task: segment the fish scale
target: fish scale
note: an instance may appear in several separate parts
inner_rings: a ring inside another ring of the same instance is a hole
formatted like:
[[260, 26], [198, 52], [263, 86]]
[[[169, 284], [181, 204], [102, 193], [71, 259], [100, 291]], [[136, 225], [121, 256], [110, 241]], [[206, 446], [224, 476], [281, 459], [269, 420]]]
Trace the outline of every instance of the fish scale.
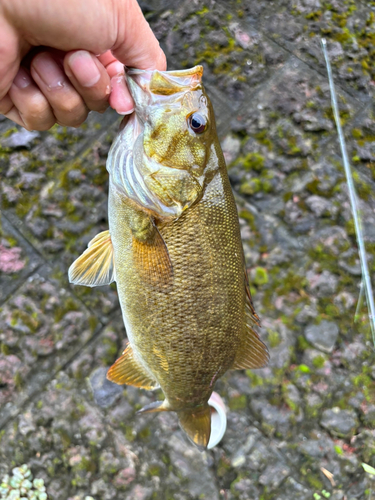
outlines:
[[[161, 387], [166, 400], [154, 403], [141, 411], [176, 411], [181, 425], [193, 443], [202, 449], [207, 446], [210, 435], [210, 413], [208, 402], [217, 379], [229, 369], [262, 367], [268, 362], [268, 352], [253, 326], [259, 323], [252, 304], [246, 273], [237, 212], [223, 157], [216, 133], [212, 107], [200, 81], [202, 67], [177, 72], [159, 72], [131, 70], [128, 74], [129, 87], [136, 104], [135, 114], [125, 129], [114, 142], [107, 163], [110, 176], [109, 203], [109, 232], [93, 240], [92, 244], [70, 268], [71, 282], [93, 286], [116, 280], [117, 287], [129, 344], [125, 351], [108, 372], [108, 378], [117, 383], [125, 383], [145, 388]], [[127, 190], [126, 177], [132, 173], [128, 169], [143, 173], [142, 190], [147, 185], [148, 197], [140, 197]], [[170, 167], [171, 158], [161, 156], [163, 151], [172, 152], [178, 168]], [[194, 124], [199, 131], [199, 136], [189, 126], [189, 116], [196, 116]], [[137, 155], [129, 153], [137, 140]], [[100, 261], [100, 249], [94, 247], [105, 244]], [[184, 164], [186, 157], [198, 162]], [[200, 187], [196, 189], [184, 189], [190, 185]], [[158, 175], [158, 163], [164, 175]]]

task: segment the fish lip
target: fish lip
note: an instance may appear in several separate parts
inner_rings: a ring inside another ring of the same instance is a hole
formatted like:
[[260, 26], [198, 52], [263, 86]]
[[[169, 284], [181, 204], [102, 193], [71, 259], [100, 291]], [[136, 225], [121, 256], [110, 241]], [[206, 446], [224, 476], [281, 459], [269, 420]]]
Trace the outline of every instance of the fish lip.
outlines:
[[151, 100], [157, 99], [161, 96], [171, 96], [180, 94], [200, 88], [202, 84], [203, 66], [197, 65], [192, 68], [174, 71], [160, 71], [156, 69], [149, 69], [125, 68], [127, 82], [130, 91], [136, 103], [137, 109], [137, 100], [135, 94], [143, 93], [143, 96], [148, 95]]
[[178, 70], [162, 71], [155, 69], [146, 69], [144, 70], [136, 68], [129, 67], [125, 67], [125, 71], [129, 76], [136, 75], [143, 75], [150, 74], [157, 72], [163, 75], [170, 76], [181, 77], [197, 75], [203, 76], [203, 65], [197, 65], [188, 69]]

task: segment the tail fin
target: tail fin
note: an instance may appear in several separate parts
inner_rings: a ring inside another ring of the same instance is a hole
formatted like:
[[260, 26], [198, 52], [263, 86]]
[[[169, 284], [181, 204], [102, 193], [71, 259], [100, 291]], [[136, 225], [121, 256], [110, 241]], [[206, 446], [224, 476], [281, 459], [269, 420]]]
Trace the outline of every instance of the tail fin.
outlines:
[[206, 404], [202, 407], [179, 411], [178, 415], [181, 427], [185, 432], [190, 440], [202, 451], [207, 448], [211, 432], [211, 411], [209, 406]]

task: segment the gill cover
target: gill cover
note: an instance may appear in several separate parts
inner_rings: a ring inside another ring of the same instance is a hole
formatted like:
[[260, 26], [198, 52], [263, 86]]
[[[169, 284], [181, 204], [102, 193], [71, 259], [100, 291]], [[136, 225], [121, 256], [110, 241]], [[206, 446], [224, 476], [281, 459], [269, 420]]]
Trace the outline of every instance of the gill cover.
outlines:
[[[118, 191], [157, 218], [177, 218], [201, 196], [204, 188], [207, 161], [212, 141], [214, 124], [211, 106], [201, 83], [203, 68], [198, 66], [189, 70], [169, 72], [134, 70], [127, 70], [127, 78], [128, 86], [136, 105], [135, 110], [124, 129], [119, 134], [112, 145], [107, 162], [107, 169], [111, 176], [111, 184]], [[189, 118], [197, 112], [206, 126], [198, 130], [191, 125], [197, 122]]]

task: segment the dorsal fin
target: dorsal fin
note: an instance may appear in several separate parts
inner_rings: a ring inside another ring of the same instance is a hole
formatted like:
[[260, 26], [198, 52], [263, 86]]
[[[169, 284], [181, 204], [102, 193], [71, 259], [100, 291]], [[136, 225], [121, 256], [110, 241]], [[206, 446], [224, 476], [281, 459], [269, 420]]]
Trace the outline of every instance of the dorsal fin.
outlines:
[[133, 350], [129, 343], [122, 355], [110, 368], [107, 373], [107, 379], [119, 385], [125, 384], [149, 390], [159, 387], [159, 385], [146, 371], [136, 358], [135, 358]]
[[244, 278], [245, 282], [246, 300], [246, 305], [245, 310], [247, 315], [250, 315], [250, 320], [258, 326], [261, 327], [260, 319], [255, 310], [252, 299], [248, 276], [246, 267], [244, 265]]
[[231, 369], [248, 369], [261, 368], [267, 365], [269, 360], [269, 354], [267, 346], [262, 341], [256, 331], [247, 323], [245, 327], [245, 332], [234, 362]]
[[89, 242], [88, 247], [80, 257], [73, 262], [68, 271], [69, 279], [70, 283], [92, 287], [97, 286], [108, 285], [115, 280], [115, 271], [113, 247], [109, 230], [101, 232], [97, 235]]
[[269, 354], [267, 346], [263, 343], [258, 334], [254, 329], [254, 325], [260, 326], [260, 320], [254, 309], [246, 269], [244, 274], [246, 295], [245, 316], [245, 326], [241, 343], [234, 362], [231, 369], [241, 369], [260, 368], [266, 366], [269, 360]]

